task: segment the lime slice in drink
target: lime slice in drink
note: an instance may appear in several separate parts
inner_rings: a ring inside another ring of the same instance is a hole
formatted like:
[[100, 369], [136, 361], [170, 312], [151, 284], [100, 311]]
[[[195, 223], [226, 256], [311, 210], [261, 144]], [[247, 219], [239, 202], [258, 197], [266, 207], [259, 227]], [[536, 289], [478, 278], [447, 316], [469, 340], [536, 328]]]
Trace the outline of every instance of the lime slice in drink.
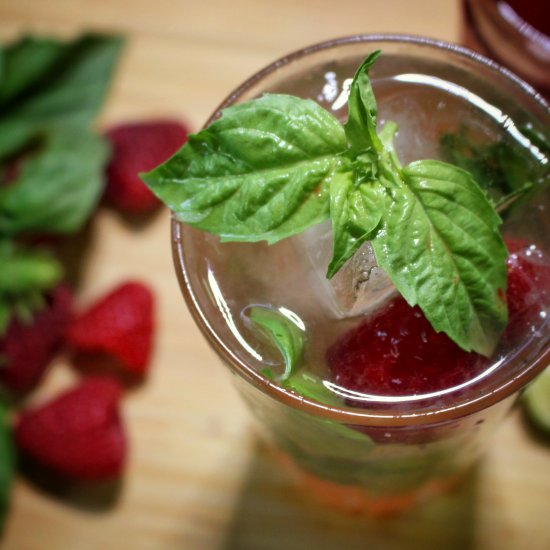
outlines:
[[526, 390], [523, 396], [523, 400], [527, 414], [532, 423], [550, 436], [550, 366], [542, 373], [535, 380]]

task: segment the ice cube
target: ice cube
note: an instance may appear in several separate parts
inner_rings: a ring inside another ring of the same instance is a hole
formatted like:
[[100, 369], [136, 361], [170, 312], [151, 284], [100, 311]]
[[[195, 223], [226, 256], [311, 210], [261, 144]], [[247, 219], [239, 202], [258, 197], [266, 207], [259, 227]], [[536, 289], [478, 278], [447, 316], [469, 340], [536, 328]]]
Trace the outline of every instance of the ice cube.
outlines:
[[332, 256], [332, 234], [330, 222], [325, 222], [309, 229], [296, 237], [294, 241], [300, 255], [304, 257], [309, 265], [308, 276], [313, 286], [317, 289], [316, 294], [319, 301], [329, 314], [337, 318], [347, 318], [366, 314], [381, 305], [397, 292], [386, 273], [377, 264], [372, 246], [369, 242], [364, 243], [331, 280], [326, 279], [326, 271]]
[[379, 98], [380, 106], [378, 120], [378, 129], [382, 128], [386, 121], [394, 121], [398, 127], [395, 144], [401, 163], [405, 165], [413, 161], [423, 159], [436, 159], [440, 157], [439, 140], [441, 130], [438, 126], [438, 113], [446, 108], [446, 102], [438, 97], [437, 92], [431, 95], [410, 85], [404, 90], [398, 85], [396, 90], [383, 88]]

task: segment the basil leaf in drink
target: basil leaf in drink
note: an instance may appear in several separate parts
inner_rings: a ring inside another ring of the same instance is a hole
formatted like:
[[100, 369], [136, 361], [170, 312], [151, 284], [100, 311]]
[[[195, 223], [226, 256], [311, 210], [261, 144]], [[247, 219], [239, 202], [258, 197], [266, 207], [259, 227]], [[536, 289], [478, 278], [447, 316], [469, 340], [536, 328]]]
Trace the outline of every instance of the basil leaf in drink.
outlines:
[[303, 330], [291, 319], [279, 311], [274, 310], [259, 306], [253, 306], [248, 309], [248, 314], [247, 318], [256, 329], [260, 330], [265, 337], [280, 351], [285, 363], [285, 369], [280, 378], [280, 382], [286, 380], [296, 368], [301, 358], [303, 349]]
[[342, 399], [324, 385], [323, 380], [310, 372], [299, 370], [294, 373], [285, 381], [284, 386], [305, 397], [330, 406], [342, 407]]
[[142, 177], [154, 193], [174, 211], [178, 219], [200, 229], [217, 234], [225, 241], [256, 241], [265, 240], [272, 243], [301, 231], [328, 218], [329, 212], [328, 183], [342, 161], [337, 155], [346, 150], [346, 140], [342, 126], [333, 116], [314, 102], [285, 95], [267, 94], [260, 98], [224, 110], [221, 117], [200, 133], [189, 137], [188, 142], [169, 160]]
[[467, 128], [462, 127], [455, 133], [446, 133], [440, 137], [441, 152], [444, 159], [470, 172], [478, 184], [483, 188], [499, 210], [503, 210], [530, 191], [550, 180], [550, 172], [548, 168], [548, 163], [543, 163], [533, 154], [532, 149], [536, 150], [538, 155], [544, 155], [545, 147], [542, 135], [533, 130], [521, 129], [532, 144], [531, 148], [522, 147], [513, 139], [508, 136], [502, 137], [499, 141], [488, 143], [479, 143]]
[[507, 321], [507, 308], [501, 296], [506, 287], [506, 274], [505, 263], [507, 252], [499, 231], [500, 218], [470, 175], [457, 167], [439, 161], [427, 160], [410, 163], [401, 173], [402, 183], [393, 185], [380, 228], [372, 242], [378, 262], [410, 305], [418, 304], [436, 331], [443, 331], [465, 350], [490, 355]]
[[4, 60], [4, 69], [0, 86], [0, 160], [16, 153], [35, 139], [53, 131], [88, 127], [103, 102], [123, 41], [117, 37], [88, 34], [69, 42], [56, 45], [48, 40], [25, 39], [1, 50]]
[[332, 223], [333, 241], [333, 256], [328, 268], [327, 277], [331, 278], [365, 241], [371, 238], [381, 219], [383, 212], [385, 189], [378, 181], [370, 181], [356, 185], [354, 172], [337, 173], [332, 179], [330, 185], [330, 214]]
[[0, 188], [0, 235], [12, 235], [24, 231], [44, 232], [49, 234], [69, 233], [78, 230], [88, 218], [98, 201], [104, 186], [104, 166], [108, 157], [108, 145], [104, 139], [84, 129], [73, 130], [69, 129], [50, 134], [41, 149], [25, 161], [16, 180], [9, 185]]
[[0, 535], [1, 535], [6, 515], [8, 510], [11, 487], [15, 464], [15, 458], [10, 429], [8, 421], [8, 413], [6, 405], [0, 397]]

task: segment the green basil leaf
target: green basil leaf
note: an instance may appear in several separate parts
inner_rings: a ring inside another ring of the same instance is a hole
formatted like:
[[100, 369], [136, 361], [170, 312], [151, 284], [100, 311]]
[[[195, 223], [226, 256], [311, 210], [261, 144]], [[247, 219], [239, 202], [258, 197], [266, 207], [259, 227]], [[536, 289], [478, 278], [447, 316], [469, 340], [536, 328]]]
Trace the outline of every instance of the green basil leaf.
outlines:
[[375, 51], [366, 58], [356, 72], [350, 88], [348, 103], [348, 119], [344, 126], [347, 139], [351, 146], [352, 151], [357, 152], [372, 149], [379, 152], [383, 148], [376, 131], [377, 106], [373, 91], [368, 74], [369, 70], [380, 55], [382, 51]]
[[278, 311], [259, 306], [254, 306], [249, 308], [248, 313], [248, 318], [254, 327], [261, 331], [264, 336], [274, 345], [278, 348], [285, 362], [285, 370], [279, 379], [282, 381], [286, 380], [296, 368], [302, 356], [303, 348], [303, 330], [293, 321], [282, 313]]
[[32, 140], [54, 130], [65, 130], [69, 127], [88, 127], [103, 102], [122, 44], [121, 38], [97, 35], [86, 35], [58, 47], [50, 41], [31, 41], [27, 39], [4, 50], [4, 72], [0, 85], [0, 98], [4, 99], [0, 104], [0, 160], [16, 153]]
[[15, 467], [15, 455], [11, 435], [11, 431], [8, 420], [8, 412], [6, 404], [0, 398], [0, 534], [2, 533], [4, 522], [8, 510], [13, 476]]
[[0, 108], [19, 95], [30, 90], [32, 86], [38, 83], [59, 63], [70, 47], [69, 45], [52, 38], [25, 36], [13, 44], [0, 48], [3, 64], [0, 83]]
[[[442, 158], [470, 172], [475, 180], [486, 192], [500, 210], [505, 208], [539, 185], [549, 181], [550, 175], [549, 169], [534, 156], [530, 150], [506, 135], [497, 142], [479, 144], [474, 138], [466, 127], [461, 127], [458, 132], [443, 134], [440, 139]], [[545, 151], [544, 135], [529, 128], [522, 131], [540, 151]]]
[[[289, 409], [289, 415], [294, 425], [283, 437], [287, 437], [298, 429], [302, 436], [295, 439], [294, 444], [308, 454], [313, 453], [324, 455], [323, 458], [356, 459], [360, 456], [369, 453], [375, 446], [373, 440], [366, 434], [341, 423], [327, 419], [318, 417], [305, 412]], [[305, 397], [330, 406], [342, 407], [342, 399], [327, 388], [319, 377], [311, 373], [300, 370], [291, 375], [283, 384], [287, 387]]]
[[189, 137], [188, 142], [170, 160], [141, 177], [154, 193], [173, 210], [179, 220], [220, 236], [227, 241], [256, 241], [265, 240], [272, 243], [301, 231], [326, 219], [329, 214], [328, 183], [342, 161], [337, 155], [346, 150], [346, 141], [343, 129], [338, 120], [314, 102], [284, 95], [268, 94], [260, 98], [224, 110], [221, 117], [200, 133]]
[[11, 241], [0, 241], [0, 288], [0, 336], [4, 332], [11, 317], [14, 313], [24, 318], [32, 316], [32, 312], [40, 307], [43, 303], [42, 295], [60, 281], [63, 272], [61, 265], [48, 253], [39, 249], [27, 249], [15, 246]]
[[324, 385], [322, 380], [317, 376], [309, 372], [303, 370], [299, 370], [294, 373], [285, 381], [284, 386], [305, 397], [330, 406], [338, 407], [342, 407], [342, 399]]
[[402, 170], [403, 185], [392, 185], [380, 229], [372, 241], [377, 260], [410, 305], [418, 304], [436, 331], [443, 331], [465, 350], [490, 356], [507, 321], [507, 308], [501, 297], [506, 287], [506, 249], [499, 231], [500, 218], [470, 174], [454, 166], [434, 160], [412, 162]]
[[69, 233], [78, 230], [86, 221], [98, 202], [104, 186], [104, 167], [108, 157], [108, 146], [104, 138], [93, 134], [86, 130], [66, 130], [56, 132], [51, 134], [40, 151], [25, 162], [17, 179], [9, 185], [0, 189], [0, 234], [11, 235], [24, 231], [37, 231], [49, 233]]
[[382, 217], [384, 204], [385, 188], [377, 181], [372, 181], [355, 185], [355, 175], [351, 172], [337, 173], [332, 179], [330, 185], [330, 215], [332, 223], [333, 241], [333, 256], [328, 268], [327, 277], [331, 278], [365, 241], [371, 238]]

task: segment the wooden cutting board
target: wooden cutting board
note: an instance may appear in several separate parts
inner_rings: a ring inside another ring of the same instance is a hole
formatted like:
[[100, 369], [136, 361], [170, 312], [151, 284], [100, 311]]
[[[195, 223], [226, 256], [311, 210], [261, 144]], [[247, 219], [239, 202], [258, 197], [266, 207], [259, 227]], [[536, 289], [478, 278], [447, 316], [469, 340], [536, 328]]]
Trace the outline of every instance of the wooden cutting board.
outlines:
[[[90, 490], [59, 488], [51, 493], [18, 476], [15, 486], [12, 509], [0, 547], [6, 550], [171, 549], [207, 550], [260, 549], [384, 549], [419, 548], [526, 550], [550, 548], [550, 448], [532, 439], [516, 411], [506, 419], [481, 467], [458, 491], [398, 519], [381, 523], [340, 516], [309, 503], [255, 440], [248, 417], [221, 365], [196, 329], [184, 305], [173, 272], [169, 241], [169, 214], [165, 211], [137, 229], [112, 212], [100, 211], [87, 240], [79, 304], [84, 304], [125, 278], [143, 279], [153, 287], [158, 299], [158, 329], [153, 367], [148, 382], [128, 392], [123, 408], [132, 448], [128, 472], [120, 486]], [[89, 29], [119, 32], [129, 37], [126, 50], [112, 93], [99, 121], [100, 128], [119, 121], [166, 116], [181, 118], [197, 130], [225, 95], [248, 76], [277, 57], [308, 44], [343, 35], [372, 32], [404, 32], [451, 40], [459, 38], [459, 3], [452, 0], [368, 0], [311, 1], [215, 0], [196, 2], [181, 0], [48, 0], [0, 0], [0, 39], [6, 41], [28, 31], [67, 36]], [[60, 356], [34, 400], [41, 401], [70, 385], [76, 377], [65, 358]]]

